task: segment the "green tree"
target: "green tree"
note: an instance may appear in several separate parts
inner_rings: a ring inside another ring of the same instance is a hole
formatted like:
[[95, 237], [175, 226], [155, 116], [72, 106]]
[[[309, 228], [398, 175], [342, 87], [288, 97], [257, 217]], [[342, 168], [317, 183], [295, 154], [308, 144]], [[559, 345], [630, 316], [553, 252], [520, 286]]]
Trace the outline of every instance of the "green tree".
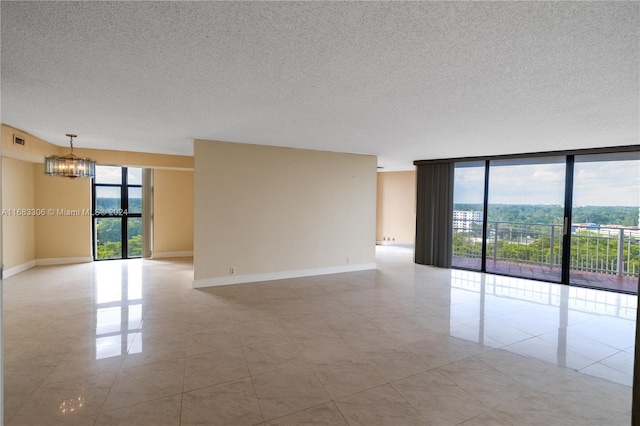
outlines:
[[106, 259], [121, 258], [121, 250], [122, 250], [120, 242], [114, 242], [110, 241], [102, 244], [98, 244], [97, 251], [97, 259]]
[[96, 228], [97, 228], [97, 237], [99, 244], [110, 242], [120, 242], [122, 237], [121, 220], [123, 219], [117, 218], [99, 218], [98, 221]]
[[137, 235], [128, 239], [128, 257], [138, 257], [142, 255], [142, 237], [141, 235]]

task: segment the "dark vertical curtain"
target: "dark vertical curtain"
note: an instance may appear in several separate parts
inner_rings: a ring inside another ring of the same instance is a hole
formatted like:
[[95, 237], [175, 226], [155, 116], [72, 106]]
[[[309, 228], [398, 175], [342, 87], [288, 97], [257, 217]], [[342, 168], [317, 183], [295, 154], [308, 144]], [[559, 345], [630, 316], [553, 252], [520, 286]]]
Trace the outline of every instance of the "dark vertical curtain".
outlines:
[[450, 268], [452, 261], [453, 196], [454, 173], [454, 162], [417, 165], [417, 172], [416, 229], [415, 263]]

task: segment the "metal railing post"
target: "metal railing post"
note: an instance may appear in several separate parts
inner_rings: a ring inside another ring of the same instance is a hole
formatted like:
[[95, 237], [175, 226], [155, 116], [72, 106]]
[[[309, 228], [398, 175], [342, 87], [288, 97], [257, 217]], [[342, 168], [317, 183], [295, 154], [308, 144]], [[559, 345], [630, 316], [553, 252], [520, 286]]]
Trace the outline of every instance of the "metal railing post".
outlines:
[[[571, 270], [625, 277], [635, 277], [640, 275], [636, 262], [636, 244], [640, 244], [635, 236], [635, 230], [628, 236], [628, 228], [601, 227], [597, 232], [593, 232], [594, 227], [583, 227], [573, 234], [571, 252], [575, 254], [569, 258], [569, 266]], [[520, 249], [514, 251], [517, 256], [504, 258], [505, 253], [501, 253], [501, 260], [514, 263], [531, 264], [539, 266], [560, 267], [554, 263], [558, 260], [561, 262], [560, 255], [555, 253], [555, 243], [557, 238], [563, 239], [561, 235], [556, 235], [558, 225], [563, 233], [568, 225], [556, 224], [526, 224], [515, 222], [488, 221], [483, 234], [486, 239], [486, 253], [484, 259], [488, 262], [492, 259], [495, 264], [498, 259], [498, 245], [501, 238], [503, 243], [512, 248], [516, 249], [515, 245], [520, 245]], [[469, 235], [465, 235], [465, 250], [461, 250], [453, 255], [469, 258], [475, 258], [479, 256], [474, 251], [479, 242]], [[531, 230], [531, 235], [534, 241], [538, 241], [535, 254], [532, 258], [520, 259], [519, 254], [531, 248], [529, 236], [525, 229]], [[547, 250], [542, 243], [546, 231], [539, 229], [542, 225], [551, 227], [548, 235], [550, 236], [548, 259], [544, 259], [544, 252]], [[504, 228], [505, 235], [500, 238], [499, 233]], [[493, 237], [489, 236], [491, 231], [495, 232]], [[624, 254], [625, 246], [629, 252]], [[600, 250], [606, 251], [601, 256]], [[564, 242], [559, 241], [560, 247]], [[584, 248], [585, 254], [580, 253]], [[509, 230], [504, 227], [509, 225]], [[492, 250], [489, 244], [493, 244]]]
[[499, 226], [498, 222], [495, 222], [494, 242], [493, 255], [493, 257], [494, 263], [497, 259], [497, 253], [498, 233], [498, 226]]
[[551, 225], [550, 244], [550, 254], [549, 261], [550, 267], [552, 267], [553, 269], [554, 263], [554, 237], [555, 225], [553, 224]]
[[617, 265], [617, 275], [619, 276], [623, 276], [623, 265], [624, 235], [624, 229], [620, 227], [619, 232], [618, 242]]

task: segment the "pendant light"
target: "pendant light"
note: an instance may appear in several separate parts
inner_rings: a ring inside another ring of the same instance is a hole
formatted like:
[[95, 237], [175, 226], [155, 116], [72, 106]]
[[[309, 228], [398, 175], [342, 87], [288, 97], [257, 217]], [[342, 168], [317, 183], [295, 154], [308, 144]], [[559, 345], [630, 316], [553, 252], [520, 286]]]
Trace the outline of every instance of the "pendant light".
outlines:
[[73, 154], [73, 139], [78, 136], [74, 134], [66, 134], [70, 139], [71, 153], [62, 157], [54, 155], [45, 157], [44, 169], [44, 173], [51, 176], [56, 176], [74, 178], [91, 178], [95, 176], [95, 163], [92, 159], [78, 157]]

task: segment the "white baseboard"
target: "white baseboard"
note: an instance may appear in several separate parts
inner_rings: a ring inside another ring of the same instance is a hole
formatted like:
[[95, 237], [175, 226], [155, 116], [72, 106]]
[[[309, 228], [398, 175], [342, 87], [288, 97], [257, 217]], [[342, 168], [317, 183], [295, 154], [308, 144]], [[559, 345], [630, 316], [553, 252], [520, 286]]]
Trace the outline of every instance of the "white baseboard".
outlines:
[[58, 265], [67, 264], [86, 263], [93, 262], [93, 257], [89, 256], [85, 257], [71, 257], [53, 258], [49, 258], [37, 259], [36, 262], [37, 265]]
[[39, 265], [59, 265], [66, 264], [87, 263], [93, 261], [93, 257], [65, 257], [61, 258], [50, 258], [38, 259], [31, 261], [6, 269], [2, 271], [2, 278], [5, 279]]
[[199, 288], [235, 284], [257, 282], [314, 276], [358, 271], [376, 269], [376, 263], [366, 263], [362, 264], [353, 264], [330, 267], [301, 270], [294, 270], [279, 272], [258, 274], [240, 275], [233, 275], [220, 277], [199, 279], [193, 281], [193, 288]]
[[416, 244], [412, 243], [400, 242], [384, 240], [385, 241], [376, 241], [376, 245], [381, 246], [401, 247], [406, 248], [410, 248], [414, 249]]
[[2, 278], [5, 279], [24, 271], [25, 271], [36, 266], [37, 263], [36, 260], [31, 260], [33, 261], [26, 262], [10, 268], [4, 269], [2, 272]]
[[151, 259], [171, 258], [184, 257], [193, 257], [193, 251], [176, 251], [172, 252], [153, 252], [152, 255]]

